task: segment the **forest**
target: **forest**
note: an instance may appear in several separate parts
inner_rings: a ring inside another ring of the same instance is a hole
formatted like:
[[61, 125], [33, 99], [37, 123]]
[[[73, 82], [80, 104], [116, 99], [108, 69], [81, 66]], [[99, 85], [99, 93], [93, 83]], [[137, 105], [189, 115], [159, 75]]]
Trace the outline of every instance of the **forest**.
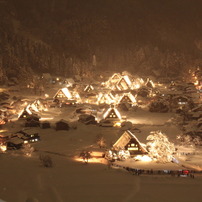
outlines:
[[87, 77], [98, 71], [109, 70], [119, 71], [126, 70], [134, 74], [148, 75], [154, 70], [165, 76], [181, 76], [182, 73], [190, 68], [197, 67], [202, 65], [202, 14], [200, 9], [202, 5], [201, 0], [171, 0], [167, 1], [155, 0], [152, 1], [144, 0], [58, 0], [0, 0], [0, 82], [5, 83], [9, 78], [16, 77], [20, 80], [30, 79], [30, 76], [47, 72], [57, 75], [69, 76], [75, 74], [82, 75]]

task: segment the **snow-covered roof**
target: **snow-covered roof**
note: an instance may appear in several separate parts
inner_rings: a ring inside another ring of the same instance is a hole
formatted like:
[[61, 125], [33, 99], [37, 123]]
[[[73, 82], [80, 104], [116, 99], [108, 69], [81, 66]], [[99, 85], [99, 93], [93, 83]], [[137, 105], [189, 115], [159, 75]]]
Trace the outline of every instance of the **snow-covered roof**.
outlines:
[[[120, 78], [116, 85], [116, 88], [119, 90], [125, 90], [129, 89], [132, 84], [131, 80], [130, 79], [127, 75], [123, 76], [121, 77], [123, 78]], [[127, 86], [124, 86], [124, 82], [126, 85]]]
[[97, 102], [98, 104], [101, 103], [111, 104], [115, 102], [115, 99], [113, 95], [111, 94], [105, 93], [107, 94], [103, 93], [100, 93], [98, 96]]
[[[94, 90], [94, 87], [92, 85], [88, 85], [84, 88], [84, 92], [85, 91]], [[90, 90], [88, 90], [88, 89], [89, 89]]]
[[151, 79], [149, 78], [147, 78], [147, 80], [145, 84], [147, 86], [151, 86], [153, 89], [155, 86], [155, 85]]
[[147, 151], [147, 149], [142, 145], [138, 139], [131, 131], [127, 130], [122, 134], [122, 135], [115, 143], [113, 146], [114, 149], [124, 149], [126, 145], [130, 142], [131, 139], [135, 139], [135, 140], [139, 145], [143, 153], [146, 153]]
[[109, 82], [116, 82], [121, 78], [122, 78], [121, 74], [119, 73], [115, 73], [109, 78]]
[[66, 98], [71, 99], [72, 97], [72, 96], [69, 90], [67, 89], [69, 88], [64, 87], [66, 88], [59, 89], [55, 95], [54, 98], [58, 98], [57, 97], [59, 93], [63, 93], [64, 94]]
[[129, 92], [130, 93], [124, 93], [120, 98], [118, 102], [119, 104], [126, 95], [129, 99], [130, 99], [133, 104], [136, 103], [136, 99], [133, 94]]
[[23, 140], [17, 137], [13, 137], [15, 138], [12, 138], [8, 141], [13, 143], [16, 144], [22, 144], [23, 142]]
[[56, 124], [60, 123], [64, 123], [68, 124], [70, 123], [66, 120], [62, 119], [58, 121], [57, 120]]
[[110, 113], [114, 112], [119, 119], [122, 119], [121, 115], [118, 110], [114, 107], [112, 107], [108, 108], [108, 109], [103, 115], [104, 120], [106, 117], [107, 119], [107, 117]]
[[29, 108], [30, 108], [30, 105], [29, 105], [21, 111], [18, 115], [18, 119], [20, 117], [25, 113], [30, 114], [28, 115], [32, 115], [32, 113]]

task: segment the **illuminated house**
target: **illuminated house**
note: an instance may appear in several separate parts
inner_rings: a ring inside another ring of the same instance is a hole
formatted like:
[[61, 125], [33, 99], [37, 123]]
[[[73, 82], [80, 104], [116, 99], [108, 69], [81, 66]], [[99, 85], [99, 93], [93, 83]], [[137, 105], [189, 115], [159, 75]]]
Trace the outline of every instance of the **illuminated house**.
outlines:
[[45, 110], [47, 110], [47, 109], [44, 105], [43, 100], [38, 99], [36, 100], [31, 104], [30, 105], [32, 109], [33, 110], [37, 112]]
[[130, 156], [131, 155], [146, 154], [147, 152], [147, 150], [144, 145], [140, 143], [140, 142], [134, 134], [128, 130], [126, 130], [122, 135], [116, 142], [113, 146], [114, 149], [117, 150], [127, 150], [130, 152]]
[[155, 85], [151, 79], [147, 78], [147, 80], [145, 84], [145, 86], [149, 87], [150, 88], [154, 88], [155, 86]]
[[108, 109], [107, 110], [103, 115], [103, 117], [105, 120], [116, 121], [120, 121], [122, 119], [121, 115], [118, 110], [114, 107], [111, 107]]
[[29, 108], [29, 105], [19, 113], [18, 118], [21, 119], [25, 119], [31, 115], [32, 115], [32, 113]]
[[144, 80], [142, 78], [138, 78], [134, 80], [133, 79], [132, 86], [131, 88], [134, 89], [138, 89], [144, 84]]
[[94, 89], [95, 88], [91, 85], [87, 85], [84, 89], [84, 91], [88, 93], [89, 92], [93, 91]]
[[97, 100], [97, 104], [113, 104], [115, 101], [115, 97], [110, 93], [105, 93], [107, 94], [103, 93], [100, 93], [98, 96]]
[[123, 76], [119, 73], [115, 73], [111, 76], [113, 77], [110, 77], [107, 83], [108, 83], [108, 85], [116, 84], [122, 77]]
[[67, 99], [71, 99], [72, 97], [72, 96], [69, 90], [67, 89], [69, 88], [63, 88], [59, 90], [57, 90], [59, 91], [55, 94], [54, 99], [62, 100]]
[[131, 89], [132, 82], [131, 81], [127, 75], [123, 76], [117, 83], [116, 86], [117, 90], [126, 90]]
[[137, 104], [136, 98], [135, 98], [133, 94], [129, 92], [130, 93], [124, 93], [120, 98], [118, 102], [118, 104], [125, 103], [127, 103], [133, 106]]
[[37, 101], [35, 101], [31, 104], [30, 105], [30, 111], [40, 112], [39, 111], [39, 105]]
[[72, 96], [75, 101], [76, 99], [76, 103], [81, 103], [82, 101], [82, 100], [78, 92], [74, 91], [73, 93], [72, 91]]

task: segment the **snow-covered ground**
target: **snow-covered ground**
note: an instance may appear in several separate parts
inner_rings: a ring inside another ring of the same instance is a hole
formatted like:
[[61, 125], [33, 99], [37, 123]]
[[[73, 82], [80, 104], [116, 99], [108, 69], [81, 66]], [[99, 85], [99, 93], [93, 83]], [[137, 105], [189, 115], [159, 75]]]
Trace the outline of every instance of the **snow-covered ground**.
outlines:
[[[1, 175], [0, 186], [0, 200], [11, 202], [35, 201], [46, 202], [78, 201], [79, 202], [85, 201], [89, 202], [100, 201], [118, 202], [147, 201], [175, 201], [179, 202], [202, 201], [201, 189], [202, 183], [202, 176], [196, 174], [194, 179], [190, 178], [172, 177], [169, 175], [149, 175], [135, 176], [122, 169], [114, 169], [108, 166], [107, 162], [103, 159], [98, 163], [90, 163], [86, 164], [75, 160], [75, 156], [79, 154], [83, 149], [96, 147], [96, 140], [99, 135], [102, 135], [106, 141], [108, 148], [121, 136], [122, 132], [120, 128], [102, 127], [94, 125], [85, 125], [81, 123], [77, 123], [77, 129], [71, 129], [67, 131], [56, 131], [54, 128], [56, 120], [64, 119], [70, 122], [76, 119], [74, 106], [67, 108], [54, 108], [41, 114], [42, 119], [50, 121], [52, 127], [50, 129], [32, 128], [30, 130], [40, 133], [41, 141], [31, 144], [36, 150], [31, 157], [26, 157], [19, 151], [9, 151], [4, 154], [0, 154], [0, 171]], [[178, 127], [169, 121], [175, 115], [172, 113], [151, 113], [145, 110], [140, 110], [127, 112], [128, 120], [133, 122], [141, 132], [135, 134], [142, 143], [146, 143], [146, 138], [151, 131], [159, 130], [166, 134], [171, 142], [176, 142], [176, 136], [181, 133]], [[176, 170], [185, 168], [184, 165], [201, 168], [201, 150], [199, 149], [197, 155], [186, 156], [186, 158], [179, 157], [180, 164], [169, 163], [165, 164], [149, 163], [143, 163], [132, 160], [116, 162], [119, 165], [142, 169], [155, 169]], [[16, 121], [18, 122], [6, 124], [3, 129], [11, 133], [23, 129], [23, 121]], [[40, 154], [47, 154], [53, 159], [53, 168], [46, 168], [41, 165], [39, 158]]]

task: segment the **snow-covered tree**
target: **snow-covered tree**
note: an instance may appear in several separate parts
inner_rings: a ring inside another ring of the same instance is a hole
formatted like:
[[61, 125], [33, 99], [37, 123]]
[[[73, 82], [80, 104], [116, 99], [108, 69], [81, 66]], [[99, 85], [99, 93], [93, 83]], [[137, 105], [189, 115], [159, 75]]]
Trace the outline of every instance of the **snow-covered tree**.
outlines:
[[28, 144], [24, 144], [22, 150], [23, 154], [30, 157], [34, 151], [34, 146], [33, 148], [30, 144], [26, 143]]
[[49, 168], [52, 167], [53, 167], [53, 163], [52, 159], [49, 155], [45, 155], [41, 154], [39, 155], [39, 159], [41, 162], [42, 166], [47, 167], [48, 168], [49, 166]]
[[149, 156], [153, 159], [158, 161], [164, 163], [172, 161], [173, 155], [173, 154], [175, 151], [175, 147], [173, 143], [169, 142], [167, 136], [160, 131], [152, 131], [148, 137], [146, 139], [150, 141], [147, 143], [147, 145], [149, 152]]
[[187, 146], [197, 146], [202, 145], [202, 138], [200, 136], [188, 135], [181, 135], [177, 137], [177, 139], [180, 143], [180, 145]]

